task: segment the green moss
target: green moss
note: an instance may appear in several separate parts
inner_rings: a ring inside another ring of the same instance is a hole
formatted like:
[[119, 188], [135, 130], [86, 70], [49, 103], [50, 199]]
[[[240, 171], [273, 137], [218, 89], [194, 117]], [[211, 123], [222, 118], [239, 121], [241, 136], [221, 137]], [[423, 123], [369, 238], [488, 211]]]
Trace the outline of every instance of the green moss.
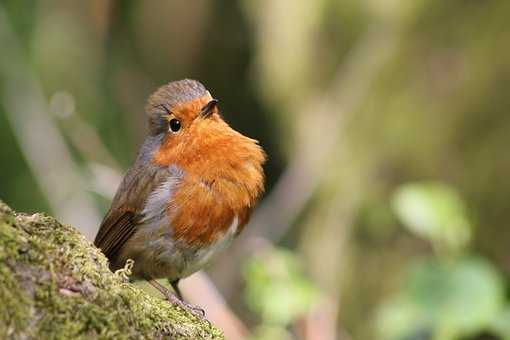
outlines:
[[106, 338], [125, 339], [158, 338], [211, 339], [222, 338], [221, 332], [207, 322], [159, 298], [151, 296], [127, 282], [125, 270], [113, 274], [108, 268], [106, 258], [73, 227], [61, 224], [53, 218], [42, 214], [29, 215], [16, 214], [0, 201], [0, 329], [0, 338], [34, 338], [55, 339]]

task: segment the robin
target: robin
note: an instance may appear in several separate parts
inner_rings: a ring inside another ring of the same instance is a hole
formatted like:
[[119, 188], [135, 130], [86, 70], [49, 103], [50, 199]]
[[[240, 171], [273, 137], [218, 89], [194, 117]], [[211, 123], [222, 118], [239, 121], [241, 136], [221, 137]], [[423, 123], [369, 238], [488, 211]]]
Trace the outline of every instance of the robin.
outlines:
[[[146, 280], [166, 296], [169, 301], [182, 305], [182, 296], [178, 286], [179, 280], [188, 276], [202, 268], [218, 253], [229, 245], [247, 223], [253, 208], [264, 189], [264, 175], [262, 167], [266, 157], [258, 142], [234, 130], [223, 120], [218, 107], [218, 100], [214, 99], [202, 84], [197, 81], [187, 79], [172, 82], [160, 88], [149, 97], [145, 110], [148, 116], [149, 132], [138, 153], [136, 160], [125, 176], [101, 225], [94, 243], [109, 258], [111, 270], [122, 268], [128, 259], [134, 260], [133, 278]], [[166, 277], [174, 288], [176, 296], [155, 280]]]

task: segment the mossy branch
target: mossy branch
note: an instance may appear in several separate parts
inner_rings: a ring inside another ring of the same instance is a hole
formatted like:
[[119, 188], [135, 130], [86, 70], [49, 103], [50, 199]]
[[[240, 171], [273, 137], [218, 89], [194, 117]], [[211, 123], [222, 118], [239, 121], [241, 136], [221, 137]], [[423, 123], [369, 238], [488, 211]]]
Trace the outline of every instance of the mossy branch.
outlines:
[[124, 273], [113, 274], [108, 268], [107, 261], [103, 254], [89, 242], [73, 227], [61, 224], [53, 218], [43, 214], [26, 215], [15, 213], [0, 200], [0, 338], [74, 339], [81, 338], [94, 338], [137, 339], [141, 338], [202, 339], [223, 339], [221, 332], [208, 323], [158, 297], [154, 297], [127, 282]]

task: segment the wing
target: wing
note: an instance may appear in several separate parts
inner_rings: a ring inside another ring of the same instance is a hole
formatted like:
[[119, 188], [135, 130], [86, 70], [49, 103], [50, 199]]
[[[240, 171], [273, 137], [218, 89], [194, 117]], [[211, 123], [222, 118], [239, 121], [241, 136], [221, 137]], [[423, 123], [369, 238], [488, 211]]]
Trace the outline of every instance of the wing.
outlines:
[[113, 200], [111, 208], [107, 213], [100, 226], [99, 231], [95, 239], [94, 243], [111, 261], [117, 252], [133, 234], [136, 230], [139, 221], [143, 218], [142, 213], [146, 201], [150, 194], [172, 175], [168, 167], [159, 167], [152, 165], [144, 166], [136, 163], [128, 172], [124, 178]]

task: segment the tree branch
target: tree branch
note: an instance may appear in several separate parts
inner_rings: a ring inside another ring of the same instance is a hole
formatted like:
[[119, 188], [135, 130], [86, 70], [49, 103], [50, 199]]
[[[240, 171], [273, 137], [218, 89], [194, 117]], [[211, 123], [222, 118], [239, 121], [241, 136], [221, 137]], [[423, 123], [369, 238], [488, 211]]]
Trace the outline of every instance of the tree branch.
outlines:
[[158, 297], [153, 297], [128, 282], [125, 268], [113, 274], [107, 267], [107, 258], [73, 227], [61, 224], [53, 218], [43, 214], [26, 215], [16, 214], [0, 200], [0, 286], [0, 338], [62, 338], [72, 339], [80, 337], [93, 338], [126, 338], [223, 339], [222, 333], [208, 322]]

